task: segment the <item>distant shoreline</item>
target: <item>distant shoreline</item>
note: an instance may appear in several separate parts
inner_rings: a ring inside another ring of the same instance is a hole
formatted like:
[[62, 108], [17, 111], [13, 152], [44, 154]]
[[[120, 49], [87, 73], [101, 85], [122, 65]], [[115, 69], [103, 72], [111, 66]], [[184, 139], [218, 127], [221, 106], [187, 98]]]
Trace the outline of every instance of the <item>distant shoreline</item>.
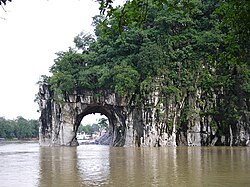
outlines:
[[19, 139], [21, 140], [17, 139], [8, 139], [0, 140], [0, 144], [15, 143], [39, 143], [39, 140], [35, 138], [33, 139]]

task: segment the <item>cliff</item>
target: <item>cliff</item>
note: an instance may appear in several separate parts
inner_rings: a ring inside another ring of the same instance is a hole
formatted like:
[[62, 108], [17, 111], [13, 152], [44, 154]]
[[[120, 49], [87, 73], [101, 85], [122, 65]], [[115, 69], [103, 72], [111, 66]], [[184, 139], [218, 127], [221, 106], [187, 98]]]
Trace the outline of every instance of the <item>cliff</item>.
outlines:
[[103, 90], [96, 93], [88, 91], [83, 91], [80, 93], [75, 92], [70, 95], [64, 95], [63, 101], [57, 101], [53, 99], [53, 93], [48, 85], [44, 84], [40, 85], [38, 102], [40, 107], [41, 114], [40, 121], [40, 145], [44, 146], [53, 145], [60, 145], [73, 146], [77, 145], [76, 136], [77, 130], [84, 116], [93, 113], [102, 113], [108, 117], [110, 126], [109, 133], [112, 137], [111, 146], [118, 146], [203, 146], [226, 145], [230, 146], [245, 145], [249, 144], [249, 139], [250, 135], [249, 124], [244, 121], [243, 117], [235, 124], [230, 125], [228, 129], [221, 129], [220, 126], [215, 124], [214, 119], [209, 115], [205, 115], [216, 103], [216, 94], [213, 100], [209, 101], [202, 97], [202, 92], [198, 89], [193, 95], [185, 94], [178, 99], [174, 96], [168, 96], [160, 95], [158, 91], [159, 83], [154, 82], [151, 88], [152, 92], [145, 97], [142, 103], [131, 103], [131, 98], [124, 98], [108, 91]]

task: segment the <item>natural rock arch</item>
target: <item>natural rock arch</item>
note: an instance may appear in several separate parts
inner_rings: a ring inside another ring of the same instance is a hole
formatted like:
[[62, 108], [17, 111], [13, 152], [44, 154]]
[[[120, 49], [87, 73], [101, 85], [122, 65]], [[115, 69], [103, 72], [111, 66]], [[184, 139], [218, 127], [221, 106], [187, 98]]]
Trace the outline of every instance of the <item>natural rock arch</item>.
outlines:
[[41, 113], [40, 121], [39, 138], [40, 145], [44, 146], [57, 145], [63, 145], [68, 146], [77, 145], [76, 138], [76, 134], [79, 126], [84, 116], [94, 113], [99, 113], [103, 114], [108, 118], [110, 126], [110, 132], [112, 136], [112, 141], [111, 146], [117, 146], [132, 145], [133, 141], [129, 135], [129, 130], [128, 128], [129, 124], [127, 120], [127, 108], [125, 100], [116, 96], [115, 94], [110, 93], [106, 91], [98, 91], [102, 94], [97, 95], [92, 92], [86, 91], [79, 93], [75, 93], [71, 95], [67, 95], [62, 102], [55, 101], [52, 96], [52, 93], [47, 84], [41, 84], [39, 90], [38, 97], [38, 101]]
[[[196, 101], [202, 96], [197, 90], [196, 96], [192, 97], [188, 95], [184, 95], [182, 99], [178, 101], [173, 97], [161, 95], [156, 85], [148, 95], [138, 104], [133, 103], [132, 97], [121, 97], [114, 93], [107, 90], [99, 90], [95, 92], [83, 90], [79, 91], [75, 91], [71, 94], [64, 94], [59, 100], [55, 100], [49, 85], [42, 83], [39, 87], [39, 91], [37, 99], [41, 113], [39, 133], [39, 141], [41, 146], [73, 146], [77, 145], [76, 136], [77, 130], [84, 116], [93, 113], [101, 113], [108, 117], [110, 126], [110, 133], [112, 137], [111, 146], [171, 146], [184, 145], [191, 146], [214, 145], [249, 145], [249, 136], [248, 125], [244, 123], [239, 123], [236, 127], [231, 129], [230, 140], [225, 141], [222, 136], [217, 136], [217, 131], [212, 129], [210, 121], [212, 117], [200, 115], [207, 110], [204, 106], [209, 106], [206, 100], [203, 105]], [[185, 104], [193, 108], [196, 112], [189, 117], [186, 123], [181, 122], [181, 116], [185, 110]]]

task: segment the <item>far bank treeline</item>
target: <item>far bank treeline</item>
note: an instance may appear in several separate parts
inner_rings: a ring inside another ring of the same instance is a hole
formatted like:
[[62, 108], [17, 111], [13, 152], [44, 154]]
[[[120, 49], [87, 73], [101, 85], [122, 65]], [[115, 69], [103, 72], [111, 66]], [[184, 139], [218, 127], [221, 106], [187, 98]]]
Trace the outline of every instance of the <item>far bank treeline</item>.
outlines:
[[23, 139], [38, 138], [39, 128], [39, 124], [38, 120], [26, 120], [25, 118], [21, 117], [17, 117], [17, 118], [13, 120], [5, 119], [4, 117], [0, 117], [0, 138], [11, 139], [15, 138], [19, 139]]
[[[181, 103], [180, 115], [177, 128], [185, 128], [197, 116], [209, 116], [209, 123], [215, 130], [218, 137], [223, 134], [227, 136], [234, 127], [241, 121], [249, 127], [250, 101], [250, 30], [250, 1], [244, 0], [227, 0], [223, 1], [217, 0], [131, 0], [121, 7], [112, 7], [107, 1], [102, 1], [101, 9], [104, 14], [95, 17], [93, 23], [95, 27], [95, 36], [81, 33], [74, 38], [75, 46], [66, 51], [57, 53], [57, 58], [51, 69], [52, 77], [44, 77], [43, 81], [50, 84], [56, 99], [60, 99], [65, 95], [82, 89], [96, 91], [104, 89], [110, 90], [122, 96], [130, 97], [132, 103], [138, 106], [146, 107], [144, 102], [148, 95], [157, 84], [157, 91], [162, 97], [160, 101], [166, 106], [170, 103]], [[171, 129], [171, 120], [166, 123]]]

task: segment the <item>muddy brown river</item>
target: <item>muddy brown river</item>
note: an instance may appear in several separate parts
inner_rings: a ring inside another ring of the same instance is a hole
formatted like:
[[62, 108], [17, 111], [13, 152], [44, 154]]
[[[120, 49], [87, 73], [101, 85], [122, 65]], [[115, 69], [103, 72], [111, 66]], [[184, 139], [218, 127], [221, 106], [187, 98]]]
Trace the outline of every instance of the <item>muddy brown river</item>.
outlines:
[[41, 147], [36, 143], [14, 143], [8, 144], [0, 143], [0, 187], [70, 187], [93, 186], [108, 186], [121, 187], [134, 186], [138, 187], [157, 186], [198, 186], [232, 186], [237, 187], [246, 186], [250, 186], [250, 148], [244, 147], [188, 147], [166, 148], [119, 148], [96, 145], [83, 145], [76, 147]]

